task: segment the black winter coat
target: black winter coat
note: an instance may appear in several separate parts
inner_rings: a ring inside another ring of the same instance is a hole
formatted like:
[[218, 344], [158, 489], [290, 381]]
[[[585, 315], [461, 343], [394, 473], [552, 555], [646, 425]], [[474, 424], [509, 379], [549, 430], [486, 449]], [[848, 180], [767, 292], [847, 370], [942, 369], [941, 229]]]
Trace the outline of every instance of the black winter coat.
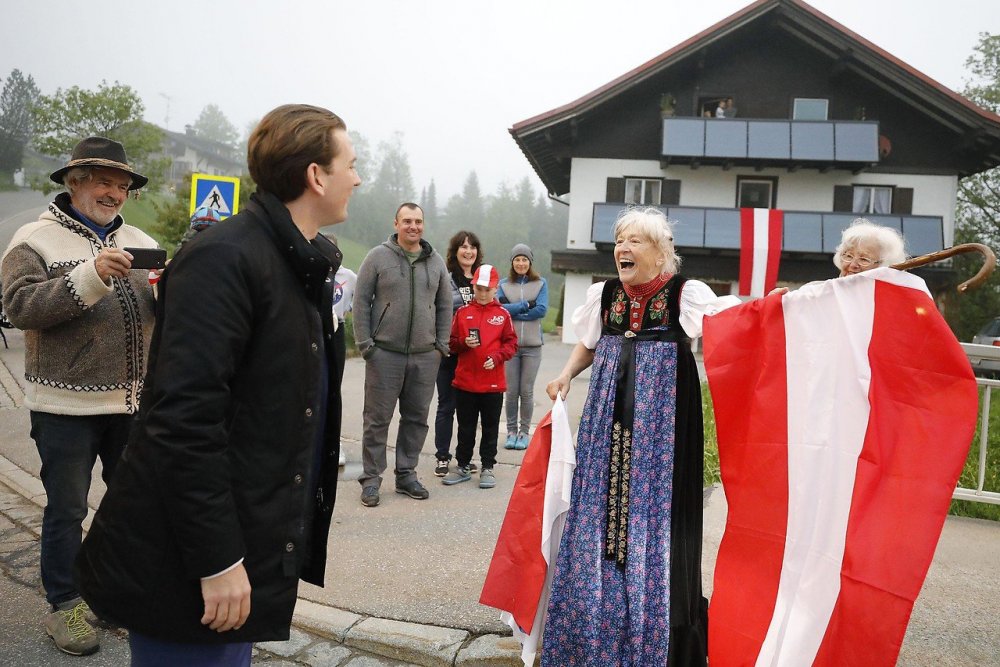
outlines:
[[[331, 374], [343, 350], [332, 344], [332, 278], [343, 257], [334, 244], [321, 235], [310, 244], [294, 225], [287, 210], [273, 195], [257, 194], [243, 212], [200, 234], [180, 251], [161, 277], [146, 385], [131, 437], [77, 560], [75, 574], [81, 594], [96, 613], [123, 626], [160, 639], [183, 642], [227, 642], [287, 640], [299, 579], [322, 586], [338, 465], [340, 422], [340, 387]], [[219, 634], [200, 624], [203, 608], [199, 578], [221, 572], [242, 558], [252, 587], [251, 614], [242, 629]], [[321, 405], [321, 368], [328, 369], [327, 403]], [[322, 437], [322, 455], [316, 458], [316, 442]], [[325, 414], [325, 434], [316, 431]]]

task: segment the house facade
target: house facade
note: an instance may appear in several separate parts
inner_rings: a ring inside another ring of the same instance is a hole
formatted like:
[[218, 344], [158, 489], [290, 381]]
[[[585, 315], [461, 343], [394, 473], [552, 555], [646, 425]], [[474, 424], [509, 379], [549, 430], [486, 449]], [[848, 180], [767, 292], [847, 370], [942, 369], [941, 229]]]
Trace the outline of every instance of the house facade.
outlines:
[[184, 133], [163, 130], [162, 154], [170, 159], [169, 172], [166, 177], [169, 183], [176, 185], [189, 178], [192, 173], [239, 177], [246, 169], [245, 157], [228, 145], [198, 136], [191, 126], [186, 126]]
[[[572, 313], [592, 282], [614, 275], [611, 229], [616, 217], [627, 205], [658, 205], [676, 222], [675, 245], [684, 262], [683, 274], [706, 281], [719, 293], [735, 293], [739, 270], [741, 208], [768, 208], [783, 211], [783, 234], [778, 283], [793, 285], [837, 275], [831, 259], [842, 230], [860, 215], [902, 231], [912, 256], [952, 246], [958, 179], [1000, 165], [1000, 116], [979, 108], [799, 0], [760, 0], [632, 71], [572, 103], [516, 124], [510, 131], [551, 195], [568, 200], [570, 211], [566, 249], [553, 250], [553, 269], [566, 273], [565, 313]], [[918, 270], [935, 293], [951, 285], [948, 266]], [[563, 339], [573, 343], [574, 335], [566, 326]]]

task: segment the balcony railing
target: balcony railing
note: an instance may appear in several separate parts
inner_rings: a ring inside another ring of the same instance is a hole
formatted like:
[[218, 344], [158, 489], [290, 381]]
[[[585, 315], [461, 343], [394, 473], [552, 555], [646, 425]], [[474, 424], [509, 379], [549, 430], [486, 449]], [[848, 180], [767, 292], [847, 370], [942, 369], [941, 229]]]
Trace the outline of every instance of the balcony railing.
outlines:
[[[680, 247], [693, 247], [715, 249], [740, 249], [740, 209], [700, 207], [663, 206], [659, 209], [677, 223], [674, 232], [675, 246]], [[840, 240], [842, 231], [860, 214], [784, 210], [782, 251], [810, 253], [833, 253]], [[940, 250], [944, 247], [943, 220], [941, 216], [897, 215], [878, 215], [866, 214], [865, 217], [878, 224], [894, 228], [904, 235], [909, 253], [915, 256]], [[629, 205], [622, 203], [594, 203], [591, 241], [597, 244], [613, 244], [612, 228], [620, 212]]]
[[805, 164], [855, 167], [879, 162], [878, 122], [872, 121], [811, 121], [752, 119], [671, 118], [662, 119], [662, 155], [667, 161], [690, 162], [748, 161], [763, 164]]

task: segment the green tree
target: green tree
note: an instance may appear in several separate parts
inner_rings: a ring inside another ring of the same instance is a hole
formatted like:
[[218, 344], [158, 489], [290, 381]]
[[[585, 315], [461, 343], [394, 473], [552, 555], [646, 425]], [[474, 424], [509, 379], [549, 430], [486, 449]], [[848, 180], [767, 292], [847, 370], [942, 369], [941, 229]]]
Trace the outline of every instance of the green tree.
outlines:
[[240, 134], [236, 127], [225, 115], [216, 104], [208, 104], [202, 110], [198, 118], [192, 126], [197, 136], [224, 144], [235, 150], [239, 147]]
[[154, 209], [156, 213], [156, 220], [151, 229], [151, 233], [172, 256], [175, 248], [190, 225], [190, 212], [191, 178], [190, 174], [186, 174], [181, 180], [181, 184], [172, 195], [158, 201], [154, 201]]
[[[53, 96], [40, 95], [32, 114], [35, 130], [34, 145], [41, 153], [60, 158], [68, 156], [79, 141], [90, 136], [103, 136], [122, 143], [134, 167], [152, 180], [161, 178], [169, 159], [154, 157], [161, 149], [163, 138], [162, 130], [143, 120], [145, 107], [138, 93], [129, 86], [116, 82], [110, 85], [103, 80], [96, 90], [88, 90], [75, 86], [66, 90], [58, 89]], [[40, 189], [51, 190], [50, 183]]]
[[377, 155], [370, 150], [369, 143], [359, 134], [350, 132], [358, 158], [357, 163], [362, 184], [352, 197], [349, 208], [349, 217], [344, 229], [338, 228], [336, 233], [371, 247], [383, 242], [392, 231], [392, 219], [397, 206], [404, 201], [413, 201], [415, 194], [408, 157], [402, 142], [402, 134], [395, 133], [390, 141], [379, 143]]
[[21, 168], [24, 148], [33, 137], [33, 125], [31, 111], [39, 96], [40, 92], [31, 75], [26, 76], [18, 69], [14, 69], [4, 83], [0, 97], [0, 185], [13, 183], [13, 173]]
[[[962, 179], [959, 184], [956, 218], [955, 243], [981, 242], [995, 249], [1000, 248], [1000, 168], [996, 168]], [[1000, 111], [1000, 36], [981, 32], [979, 42], [965, 64], [973, 78], [967, 79], [964, 95], [980, 106], [994, 112]], [[946, 308], [949, 323], [960, 341], [968, 341], [986, 322], [1000, 314], [1000, 274], [995, 273], [987, 283], [974, 292], [960, 296], [950, 294], [945, 297], [950, 301]], [[954, 261], [958, 280], [962, 281], [974, 274], [982, 263], [978, 256], [964, 256]]]
[[374, 185], [379, 194], [393, 203], [391, 207], [394, 211], [396, 206], [405, 201], [409, 201], [414, 198], [415, 192], [408, 157], [402, 143], [402, 134], [396, 131], [390, 141], [381, 143], [379, 147], [381, 157]]
[[433, 177], [429, 184], [422, 193], [420, 202], [424, 209], [425, 215], [428, 220], [436, 221], [438, 217], [437, 194], [436, 185]]
[[477, 175], [475, 171], [471, 171], [467, 177], [461, 193], [450, 197], [443, 211], [442, 217], [449, 235], [460, 229], [467, 229], [478, 234], [484, 227], [485, 204], [483, 200]]

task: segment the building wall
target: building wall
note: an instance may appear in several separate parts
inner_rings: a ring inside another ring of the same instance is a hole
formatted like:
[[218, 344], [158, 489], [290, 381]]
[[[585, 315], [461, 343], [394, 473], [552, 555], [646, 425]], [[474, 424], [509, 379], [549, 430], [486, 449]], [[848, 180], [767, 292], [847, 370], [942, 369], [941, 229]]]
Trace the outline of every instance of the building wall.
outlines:
[[[953, 175], [930, 175], [874, 173], [853, 174], [845, 171], [832, 171], [824, 174], [807, 168], [792, 173], [784, 169], [765, 169], [758, 172], [751, 168], [735, 168], [725, 171], [720, 167], [702, 167], [695, 169], [685, 166], [675, 166], [662, 169], [658, 160], [627, 160], [577, 157], [572, 160], [570, 183], [570, 205], [567, 244], [568, 249], [595, 249], [590, 240], [594, 202], [604, 202], [606, 197], [607, 178], [627, 176], [677, 179], [681, 181], [680, 206], [735, 208], [737, 176], [777, 177], [777, 209], [832, 212], [834, 186], [855, 184], [874, 185], [891, 185], [914, 188], [912, 214], [942, 216], [945, 247], [952, 245], [954, 230], [954, 213], [957, 195], [957, 177]], [[585, 299], [586, 288], [593, 282], [593, 276], [586, 274], [567, 274], [565, 292], [565, 313], [569, 316]], [[573, 343], [577, 340], [568, 322], [564, 322], [563, 341]]]

